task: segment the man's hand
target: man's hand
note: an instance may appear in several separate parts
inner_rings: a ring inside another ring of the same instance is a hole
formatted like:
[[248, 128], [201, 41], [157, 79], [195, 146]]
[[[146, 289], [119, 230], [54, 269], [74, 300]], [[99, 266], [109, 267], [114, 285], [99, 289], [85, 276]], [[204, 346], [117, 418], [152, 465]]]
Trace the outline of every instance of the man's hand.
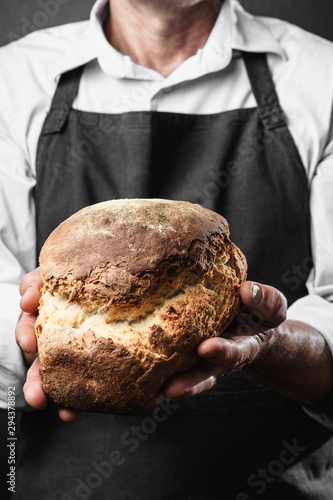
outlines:
[[[314, 404], [324, 402], [331, 394], [333, 382], [333, 366], [330, 351], [322, 335], [310, 326], [301, 322], [285, 321], [287, 306], [285, 297], [275, 288], [261, 284], [246, 281], [241, 287], [242, 311], [223, 336], [206, 340], [198, 346], [197, 351], [202, 359], [197, 365], [185, 373], [173, 376], [163, 387], [160, 401], [177, 397], [188, 397], [210, 389], [218, 377], [235, 369], [242, 368], [261, 382], [277, 392], [302, 404]], [[36, 356], [37, 346], [34, 328], [42, 283], [39, 268], [24, 277], [20, 285], [22, 315], [16, 330], [16, 340], [24, 351], [28, 363], [31, 356]], [[36, 358], [28, 372], [24, 392], [27, 402], [36, 409], [44, 408], [47, 404], [47, 399], [42, 387]], [[66, 422], [75, 422], [81, 418], [81, 413], [59, 408], [59, 417]]]
[[[40, 296], [40, 289], [43, 284], [42, 281], [39, 267], [37, 269], [27, 274], [22, 280], [20, 286], [20, 292], [22, 297], [20, 305], [23, 312], [16, 328], [16, 341], [23, 351], [26, 362], [28, 365], [32, 364], [27, 373], [27, 379], [23, 389], [25, 398], [29, 405], [36, 409], [42, 409], [47, 405], [48, 401], [43, 389], [39, 374], [38, 359], [36, 358], [37, 348], [37, 342], [35, 334], [35, 325]], [[66, 422], [77, 422], [81, 417], [81, 413], [62, 408], [58, 410], [60, 418]]]
[[320, 405], [332, 400], [333, 372], [332, 356], [323, 336], [312, 327], [299, 321], [286, 321], [287, 302], [284, 296], [276, 289], [266, 285], [246, 281], [241, 287], [242, 311], [223, 336], [206, 340], [198, 346], [197, 352], [202, 359], [189, 371], [172, 377], [164, 386], [159, 400], [191, 396], [210, 389], [218, 377], [235, 369], [242, 368], [253, 377], [274, 391], [304, 405]]
[[256, 360], [268, 347], [277, 327], [286, 320], [287, 302], [284, 296], [276, 289], [270, 286], [247, 281], [241, 287], [241, 298], [243, 307], [239, 315], [222, 337], [216, 337], [204, 341], [197, 347], [197, 352], [202, 359], [197, 365], [185, 373], [175, 376], [166, 383], [162, 391], [163, 397], [170, 398], [191, 396], [210, 389], [218, 377], [226, 373], [250, 364]]

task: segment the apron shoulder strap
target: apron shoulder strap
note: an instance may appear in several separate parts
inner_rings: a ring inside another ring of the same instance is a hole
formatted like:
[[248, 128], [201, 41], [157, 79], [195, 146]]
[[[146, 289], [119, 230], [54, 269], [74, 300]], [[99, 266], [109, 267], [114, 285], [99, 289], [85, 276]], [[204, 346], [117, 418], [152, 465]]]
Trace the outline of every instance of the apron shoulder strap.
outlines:
[[77, 94], [84, 67], [83, 65], [61, 75], [52, 101], [51, 106], [43, 126], [42, 135], [60, 132], [66, 122], [74, 100]]
[[[278, 97], [269, 67], [267, 61], [267, 57], [265, 53], [256, 53], [242, 52], [242, 54], [253, 92], [258, 105], [260, 118], [265, 128], [270, 129], [286, 126], [286, 118], [280, 105]], [[43, 126], [42, 135], [46, 134], [59, 132], [66, 122], [75, 97], [77, 93], [84, 66], [83, 65], [61, 75], [51, 106], [50, 110]]]
[[267, 55], [264, 53], [258, 53], [242, 52], [243, 58], [255, 98], [258, 105], [258, 110], [262, 123], [265, 128], [270, 130], [279, 127], [284, 127], [287, 125], [285, 115], [281, 107], [277, 93], [267, 61]]

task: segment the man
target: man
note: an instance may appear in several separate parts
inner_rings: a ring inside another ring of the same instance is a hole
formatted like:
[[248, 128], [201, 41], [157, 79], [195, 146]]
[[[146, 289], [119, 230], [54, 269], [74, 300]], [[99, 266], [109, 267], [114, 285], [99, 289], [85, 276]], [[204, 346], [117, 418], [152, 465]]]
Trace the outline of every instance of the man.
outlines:
[[[42, 411], [23, 414], [19, 472], [16, 498], [94, 498], [177, 499], [330, 498], [332, 475], [332, 318], [332, 265], [328, 243], [332, 231], [329, 221], [329, 192], [333, 159], [332, 105], [333, 95], [332, 45], [278, 20], [252, 18], [234, 1], [184, 0], [99, 0], [94, 6], [90, 22], [53, 29], [29, 37], [2, 50], [2, 107], [1, 127], [4, 224], [2, 255], [7, 267], [7, 282], [15, 285], [26, 268], [33, 269], [35, 240], [38, 252], [48, 234], [63, 219], [85, 205], [111, 198], [154, 196], [198, 202], [223, 214], [230, 223], [232, 240], [243, 250], [249, 262], [249, 281], [242, 288], [243, 311], [236, 324], [223, 338], [207, 340], [197, 348], [202, 361], [189, 372], [174, 377], [162, 389], [160, 404], [141, 417], [82, 415], [60, 408], [58, 418], [42, 392], [36, 360], [29, 370], [24, 395], [31, 406]], [[33, 329], [39, 297], [40, 279], [38, 269], [25, 277], [21, 285], [23, 315], [17, 326], [17, 338], [28, 362], [37, 349]], [[14, 53], [20, 79], [12, 77], [9, 71]], [[37, 233], [31, 224], [36, 204]], [[311, 191], [311, 222], [309, 210], [309, 184]], [[62, 422], [78, 422], [72, 427]]]

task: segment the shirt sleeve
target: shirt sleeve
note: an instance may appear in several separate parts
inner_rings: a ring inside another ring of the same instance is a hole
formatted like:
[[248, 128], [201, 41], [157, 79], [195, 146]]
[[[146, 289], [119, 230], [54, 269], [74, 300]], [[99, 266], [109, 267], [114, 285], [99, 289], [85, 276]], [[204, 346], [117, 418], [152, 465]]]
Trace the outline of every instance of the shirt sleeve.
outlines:
[[25, 380], [26, 370], [22, 354], [15, 340], [15, 328], [20, 315], [19, 300], [19, 283], [24, 274], [34, 268], [35, 258], [35, 240], [36, 236], [35, 223], [35, 211], [32, 192], [35, 184], [35, 179], [30, 170], [24, 151], [15, 135], [15, 128], [8, 109], [7, 110], [0, 94], [0, 301], [1, 305], [0, 310], [0, 408], [7, 408], [7, 392], [9, 387], [15, 387], [16, 401], [16, 408], [27, 408], [22, 389]]
[[[330, 139], [322, 158], [311, 181], [310, 201], [311, 217], [311, 236], [313, 260], [314, 265], [307, 281], [308, 295], [295, 302], [288, 310], [287, 319], [301, 321], [308, 324], [320, 332], [325, 339], [333, 355], [333, 134], [332, 129]], [[314, 418], [333, 430], [333, 400], [323, 408], [307, 408], [304, 410]], [[294, 287], [297, 283], [297, 274], [306, 272], [310, 262], [306, 261], [295, 272]]]

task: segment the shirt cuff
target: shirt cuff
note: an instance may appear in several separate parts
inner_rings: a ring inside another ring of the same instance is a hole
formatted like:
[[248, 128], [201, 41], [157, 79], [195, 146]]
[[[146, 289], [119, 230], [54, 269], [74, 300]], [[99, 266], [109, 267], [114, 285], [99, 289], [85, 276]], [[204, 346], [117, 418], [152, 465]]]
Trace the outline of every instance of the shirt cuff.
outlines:
[[[306, 323], [314, 328], [324, 337], [333, 357], [333, 304], [319, 296], [310, 294], [300, 299], [293, 304], [288, 308], [287, 315], [287, 320], [300, 321]], [[333, 431], [333, 397], [332, 400], [321, 407], [303, 407], [305, 412], [314, 419]]]
[[7, 409], [8, 405], [8, 391], [11, 389], [15, 394], [15, 407], [18, 409], [25, 409], [29, 408], [24, 398], [23, 389], [27, 370], [23, 358], [21, 350], [17, 345], [15, 339], [15, 328], [21, 312], [19, 305], [20, 297], [18, 285], [6, 284], [0, 284], [1, 307], [0, 324], [0, 409]]

